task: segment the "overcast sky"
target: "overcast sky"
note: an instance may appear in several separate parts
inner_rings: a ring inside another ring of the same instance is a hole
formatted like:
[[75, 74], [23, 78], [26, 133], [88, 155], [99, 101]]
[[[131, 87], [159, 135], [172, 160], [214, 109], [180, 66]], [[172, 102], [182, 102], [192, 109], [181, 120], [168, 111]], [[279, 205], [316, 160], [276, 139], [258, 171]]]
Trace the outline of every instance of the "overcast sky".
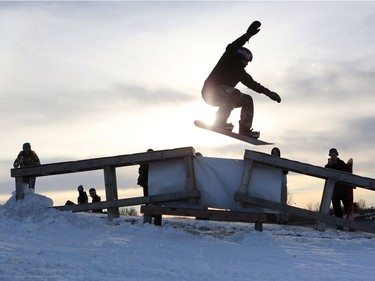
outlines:
[[[204, 81], [229, 43], [244, 33], [251, 22], [257, 20], [262, 21], [261, 31], [245, 46], [252, 50], [255, 59], [246, 68], [254, 79], [280, 95], [283, 101], [279, 104], [238, 84], [238, 88], [254, 98], [255, 105], [254, 130], [261, 130], [261, 139], [276, 143], [285, 158], [321, 166], [326, 164], [329, 148], [336, 147], [344, 161], [353, 156], [355, 174], [375, 178], [373, 159], [375, 155], [373, 145], [375, 138], [374, 84], [375, 80], [375, 2], [231, 2], [0, 2], [0, 128], [2, 137], [0, 144], [0, 204], [6, 201], [14, 189], [14, 179], [10, 177], [10, 168], [24, 142], [30, 142], [43, 163], [49, 163], [143, 152], [149, 148], [164, 149], [192, 146], [206, 156], [242, 159], [246, 148], [269, 153], [273, 147], [255, 147], [197, 128], [192, 124], [195, 119], [213, 120], [216, 109], [204, 103], [200, 91]], [[102, 171], [88, 173], [37, 178], [37, 191], [48, 195], [58, 204], [76, 198], [76, 186], [83, 184], [86, 188], [95, 187], [104, 195], [104, 183]], [[303, 207], [307, 200], [319, 202], [323, 184], [312, 179], [289, 174], [289, 188], [297, 204]], [[124, 189], [124, 196], [142, 192], [136, 185], [137, 167], [122, 169], [118, 176], [119, 187]], [[354, 196], [375, 203], [373, 192], [362, 193], [358, 188]], [[237, 127], [240, 111], [234, 110], [230, 119]], [[317, 197], [311, 198], [312, 190]]]

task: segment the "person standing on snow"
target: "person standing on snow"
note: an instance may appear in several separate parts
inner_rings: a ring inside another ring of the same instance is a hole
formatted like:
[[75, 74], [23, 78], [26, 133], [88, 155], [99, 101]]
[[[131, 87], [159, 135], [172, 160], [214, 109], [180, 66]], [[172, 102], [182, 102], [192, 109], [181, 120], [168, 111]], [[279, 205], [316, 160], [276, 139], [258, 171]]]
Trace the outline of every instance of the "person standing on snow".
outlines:
[[[335, 185], [334, 190], [332, 197], [332, 204], [335, 216], [338, 217], [343, 218], [343, 214], [341, 206], [341, 201], [342, 201], [347, 218], [347, 219], [354, 220], [354, 213], [353, 200], [353, 187], [346, 184], [341, 183], [337, 182]], [[336, 148], [331, 148], [329, 151], [329, 157], [328, 162], [324, 167], [340, 171], [350, 172], [350, 165], [352, 165], [352, 159], [349, 159], [348, 164], [341, 160], [338, 156], [339, 154]], [[343, 229], [339, 225], [338, 229]], [[350, 218], [349, 214], [352, 216]]]
[[[290, 172], [287, 170], [282, 170], [281, 185], [281, 204], [285, 205], [286, 207], [287, 203], [287, 174]], [[288, 221], [288, 214], [286, 211], [282, 211], [281, 213], [281, 217], [279, 221], [281, 223], [287, 223]], [[278, 157], [281, 157], [281, 152], [279, 148], [278, 147], [274, 147], [271, 151], [271, 155]]]
[[[142, 164], [139, 166], [138, 173], [137, 184], [141, 186], [143, 188], [143, 192], [144, 196], [148, 196], [148, 180], [149, 168], [149, 164]], [[148, 152], [153, 152], [153, 148], [152, 150], [151, 148], [146, 151]]]
[[264, 94], [273, 100], [280, 103], [282, 98], [276, 93], [271, 91], [257, 82], [245, 71], [245, 67], [251, 62], [253, 57], [251, 51], [243, 46], [250, 38], [259, 32], [261, 23], [255, 20], [249, 27], [245, 33], [227, 46], [226, 50], [204, 83], [202, 91], [202, 97], [207, 104], [218, 107], [214, 124], [215, 127], [233, 131], [233, 125], [226, 122], [234, 108], [242, 108], [239, 124], [239, 134], [255, 138], [259, 138], [260, 132], [253, 131], [252, 126], [254, 111], [253, 99], [250, 95], [246, 95], [234, 87], [240, 82], [256, 92]]
[[[36, 153], [32, 150], [31, 151], [31, 147], [30, 143], [24, 143], [23, 146], [23, 150], [19, 152], [19, 153], [13, 164], [14, 169], [15, 168], [20, 168], [34, 166], [41, 165], [39, 158]], [[29, 188], [30, 189], [34, 190], [35, 188], [36, 177], [25, 176], [23, 178], [23, 182], [27, 184]]]

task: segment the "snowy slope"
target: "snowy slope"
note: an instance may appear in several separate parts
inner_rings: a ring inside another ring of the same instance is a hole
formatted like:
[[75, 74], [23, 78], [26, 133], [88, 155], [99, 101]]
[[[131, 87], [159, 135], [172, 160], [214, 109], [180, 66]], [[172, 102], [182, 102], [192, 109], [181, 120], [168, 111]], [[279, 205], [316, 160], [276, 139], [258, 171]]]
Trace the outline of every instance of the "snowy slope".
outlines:
[[252, 224], [203, 221], [171, 218], [165, 219], [162, 227], [142, 223], [142, 217], [122, 217], [108, 223], [106, 216], [87, 213], [61, 212], [50, 208], [53, 204], [52, 199], [30, 192], [25, 195], [25, 200], [16, 201], [13, 195], [0, 209], [0, 280], [150, 280], [154, 281], [185, 280], [226, 280], [302, 280], [306, 281], [313, 280], [375, 280], [375, 235], [358, 232], [346, 232], [329, 229], [323, 233], [304, 227], [277, 225], [264, 225], [264, 232], [256, 232]]

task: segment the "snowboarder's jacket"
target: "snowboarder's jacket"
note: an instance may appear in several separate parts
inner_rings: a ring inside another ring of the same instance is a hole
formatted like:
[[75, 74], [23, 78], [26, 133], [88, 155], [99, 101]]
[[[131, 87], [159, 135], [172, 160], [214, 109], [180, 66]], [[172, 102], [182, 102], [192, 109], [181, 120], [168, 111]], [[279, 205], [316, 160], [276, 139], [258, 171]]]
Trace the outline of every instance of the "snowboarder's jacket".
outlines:
[[227, 46], [226, 50], [206, 80], [203, 87], [202, 92], [203, 98], [209, 92], [214, 89], [218, 86], [223, 85], [231, 87], [235, 87], [239, 82], [243, 83], [244, 85], [258, 93], [267, 93], [271, 91], [257, 82], [245, 71], [245, 67], [242, 62], [242, 57], [236, 51], [243, 46], [249, 39], [249, 35], [244, 34], [233, 42]]
[[23, 150], [19, 152], [19, 153], [13, 164], [14, 168], [23, 167], [34, 166], [39, 165], [41, 164], [39, 159], [36, 153], [32, 150], [26, 151]]

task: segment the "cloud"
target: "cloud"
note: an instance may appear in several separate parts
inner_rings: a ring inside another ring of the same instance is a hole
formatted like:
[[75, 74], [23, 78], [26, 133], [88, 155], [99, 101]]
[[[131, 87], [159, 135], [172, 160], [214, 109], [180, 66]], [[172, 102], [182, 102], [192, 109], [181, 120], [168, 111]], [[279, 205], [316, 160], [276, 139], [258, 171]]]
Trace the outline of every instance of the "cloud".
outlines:
[[89, 115], [103, 115], [107, 114], [109, 110], [113, 113], [126, 110], [135, 112], [145, 110], [149, 107], [161, 106], [162, 107], [174, 106], [192, 101], [195, 97], [173, 89], [148, 89], [137, 85], [117, 84], [111, 86], [107, 89], [101, 89], [81, 90], [72, 88], [70, 89], [47, 89], [48, 91], [35, 95], [29, 95], [19, 92], [13, 94], [11, 99], [0, 104], [0, 119], [5, 120], [10, 116], [16, 117], [8, 120], [12, 123], [7, 126], [16, 127], [26, 124], [42, 124], [67, 122], [72, 119], [76, 120]]
[[[239, 85], [240, 89], [253, 96], [255, 103], [254, 129], [261, 131], [262, 138], [280, 147], [285, 157], [312, 164], [323, 165], [326, 159], [327, 149], [336, 145], [344, 156], [355, 156], [357, 170], [371, 174], [368, 165], [375, 156], [372, 147], [374, 136], [372, 128], [374, 66], [373, 52], [375, 37], [370, 35], [375, 27], [374, 2], [277, 2], [273, 3], [253, 2], [84, 2], [0, 2], [0, 24], [7, 27], [0, 30], [2, 40], [0, 46], [0, 131], [4, 137], [0, 145], [6, 164], [2, 164], [4, 176], [9, 177], [9, 167], [25, 139], [33, 144], [44, 161], [54, 161], [53, 157], [78, 159], [136, 152], [154, 145], [161, 148], [194, 142], [205, 156], [242, 158], [245, 149], [253, 149], [269, 153], [270, 147], [255, 147], [229, 140], [208, 136], [209, 144], [193, 126], [192, 120], [207, 109], [214, 117], [214, 113], [201, 99], [200, 92], [203, 82], [229, 43], [243, 32], [254, 18], [262, 21], [262, 31], [250, 41], [250, 47], [254, 53], [254, 61], [246, 68], [255, 79], [281, 95], [283, 101], [278, 104]], [[240, 112], [234, 111], [231, 118], [237, 124]], [[171, 130], [179, 137], [174, 139]]]

